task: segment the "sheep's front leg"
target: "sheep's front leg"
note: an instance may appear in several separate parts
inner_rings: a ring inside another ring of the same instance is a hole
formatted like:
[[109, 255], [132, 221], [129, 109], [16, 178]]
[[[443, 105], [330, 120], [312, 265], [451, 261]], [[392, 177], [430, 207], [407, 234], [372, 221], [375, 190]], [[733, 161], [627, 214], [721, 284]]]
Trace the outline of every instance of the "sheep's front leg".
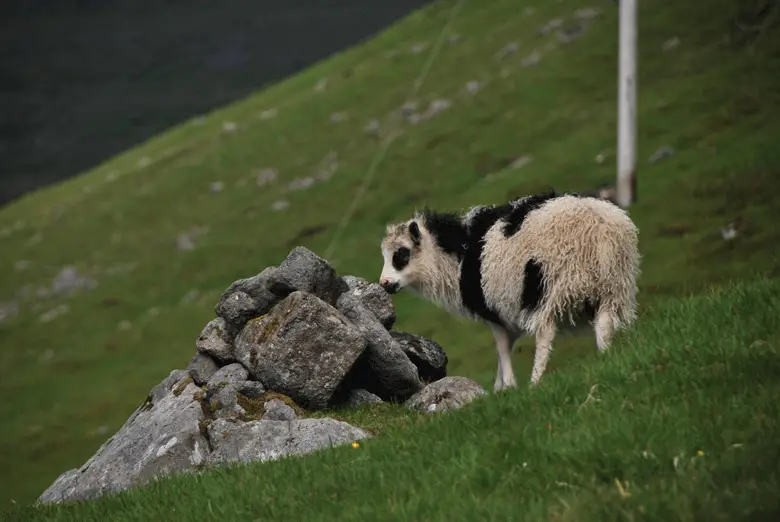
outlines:
[[495, 340], [498, 359], [497, 375], [494, 384], [494, 392], [498, 392], [504, 389], [517, 386], [511, 360], [511, 356], [512, 346], [515, 340], [507, 330], [498, 325], [491, 324], [491, 329]]

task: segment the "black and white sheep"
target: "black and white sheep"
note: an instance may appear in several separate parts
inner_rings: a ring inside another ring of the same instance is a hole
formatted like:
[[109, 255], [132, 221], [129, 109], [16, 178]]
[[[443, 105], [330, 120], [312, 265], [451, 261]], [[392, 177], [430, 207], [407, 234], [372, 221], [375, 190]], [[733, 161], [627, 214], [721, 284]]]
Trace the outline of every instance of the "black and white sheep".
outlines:
[[381, 246], [385, 262], [379, 282], [390, 294], [408, 288], [456, 315], [484, 322], [490, 325], [496, 343], [498, 367], [494, 391], [517, 386], [510, 357], [514, 343], [524, 333], [534, 333], [536, 344], [531, 386], [538, 383], [547, 365], [558, 322], [567, 315], [573, 325], [578, 314], [586, 313], [593, 322], [599, 352], [608, 349], [614, 330], [631, 326], [636, 317], [636, 299], [640, 257], [637, 245], [638, 230], [623, 209], [608, 201], [571, 194], [559, 194], [554, 191], [518, 199], [501, 206], [477, 206], [463, 215], [424, 210], [402, 223], [388, 225]]

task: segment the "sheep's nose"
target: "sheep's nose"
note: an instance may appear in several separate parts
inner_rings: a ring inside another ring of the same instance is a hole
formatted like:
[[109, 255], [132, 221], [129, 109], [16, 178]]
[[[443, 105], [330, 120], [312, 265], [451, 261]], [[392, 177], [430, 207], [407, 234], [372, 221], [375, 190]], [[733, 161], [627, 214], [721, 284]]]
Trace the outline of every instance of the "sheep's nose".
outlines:
[[397, 292], [400, 286], [400, 284], [391, 280], [392, 279], [384, 277], [380, 279], [380, 285], [384, 288], [387, 293], [393, 294]]

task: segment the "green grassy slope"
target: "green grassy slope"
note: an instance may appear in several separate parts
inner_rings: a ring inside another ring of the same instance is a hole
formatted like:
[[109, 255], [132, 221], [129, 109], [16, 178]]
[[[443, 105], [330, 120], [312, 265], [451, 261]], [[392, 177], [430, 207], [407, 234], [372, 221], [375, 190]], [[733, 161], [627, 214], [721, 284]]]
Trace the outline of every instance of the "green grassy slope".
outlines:
[[766, 280], [731, 286], [724, 291], [671, 302], [658, 308], [607, 357], [591, 357], [578, 367], [549, 376], [538, 390], [516, 390], [480, 399], [455, 414], [446, 414], [409, 428], [395, 427], [355, 448], [344, 446], [313, 455], [258, 465], [238, 465], [190, 476], [160, 481], [150, 486], [75, 506], [16, 509], [8, 512], [10, 520], [102, 521], [159, 520], [442, 520], [543, 520], [608, 522], [612, 520], [769, 521], [780, 517], [780, 402], [780, 354], [777, 318], [780, 313], [780, 280]]
[[[69, 182], [32, 194], [0, 210], [0, 303], [15, 303], [20, 311], [0, 323], [0, 390], [7, 399], [1, 405], [0, 503], [32, 501], [61, 471], [81, 464], [121, 424], [150, 389], [173, 368], [187, 365], [200, 329], [213, 315], [213, 305], [228, 283], [279, 263], [293, 246], [301, 244], [323, 254], [380, 146], [363, 128], [374, 117], [383, 122], [403, 104], [454, 4], [449, 0], [421, 11], [369, 42], [197, 122], [188, 123]], [[457, 45], [445, 42], [416, 98], [424, 109], [430, 101], [446, 97], [453, 105], [427, 122], [403, 125], [331, 259], [338, 271], [376, 279], [382, 266], [378, 245], [386, 220], [405, 219], [415, 206], [424, 204], [449, 209], [494, 202], [552, 185], [561, 190], [585, 190], [614, 177], [617, 16], [613, 3], [597, 3], [602, 10], [579, 39], [565, 45], [537, 30], [558, 16], [572, 24], [575, 10], [595, 5], [579, 0], [559, 2], [467, 1], [450, 30], [463, 38]], [[777, 9], [761, 19], [735, 1], [717, 0], [703, 8], [669, 0], [657, 0], [640, 4], [639, 201], [630, 211], [639, 226], [643, 265], [640, 298], [643, 315], [666, 300], [735, 279], [778, 275], [776, 218], [780, 153], [776, 146], [780, 97], [774, 81], [780, 62], [780, 41], [772, 31]], [[399, 295], [397, 328], [436, 338], [450, 354], [450, 373], [471, 376], [489, 387], [496, 364], [492, 341], [485, 327], [460, 321], [410, 295]], [[35, 296], [67, 264], [98, 281], [97, 287], [70, 296]], [[591, 337], [560, 337], [548, 371], [552, 374], [595, 351]], [[333, 152], [339, 163], [331, 178], [305, 190], [288, 191], [291, 180], [316, 175]], [[515, 364], [520, 380], [530, 372], [531, 341], [523, 340]], [[192, 251], [177, 250], [178, 235], [205, 226]], [[736, 218], [744, 225], [734, 241], [723, 241], [718, 230]], [[661, 145], [673, 146], [677, 154], [654, 165], [645, 161]], [[261, 187], [255, 182], [258, 170], [276, 168], [277, 181]], [[513, 40], [520, 45], [517, 53], [501, 60], [494, 55]], [[40, 322], [40, 315], [65, 304], [68, 311], [50, 321]], [[522, 67], [521, 60], [537, 49], [543, 54], [537, 66]], [[533, 160], [518, 171], [505, 167], [516, 157], [527, 155]], [[473, 96], [464, 87], [472, 79], [484, 84]], [[677, 36], [679, 47], [663, 52], [664, 43]], [[423, 41], [429, 47], [417, 55], [409, 49]], [[332, 122], [332, 113], [348, 112], [346, 121]], [[325, 91], [313, 88], [323, 77], [329, 79]], [[281, 211], [271, 209], [279, 199], [290, 203]], [[216, 180], [225, 184], [219, 193], [209, 189]], [[236, 132], [224, 132], [225, 122], [235, 123]], [[607, 160], [599, 164], [593, 157], [607, 151]], [[501, 433], [482, 432], [487, 442]]]

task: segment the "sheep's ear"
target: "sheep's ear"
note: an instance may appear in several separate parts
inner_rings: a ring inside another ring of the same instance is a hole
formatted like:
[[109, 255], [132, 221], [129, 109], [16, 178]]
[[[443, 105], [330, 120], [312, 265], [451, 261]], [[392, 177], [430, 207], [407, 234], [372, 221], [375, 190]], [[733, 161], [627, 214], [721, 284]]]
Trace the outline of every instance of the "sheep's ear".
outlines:
[[416, 221], [412, 221], [409, 226], [409, 231], [411, 238], [415, 245], [419, 245], [421, 236], [420, 232], [419, 227]]

